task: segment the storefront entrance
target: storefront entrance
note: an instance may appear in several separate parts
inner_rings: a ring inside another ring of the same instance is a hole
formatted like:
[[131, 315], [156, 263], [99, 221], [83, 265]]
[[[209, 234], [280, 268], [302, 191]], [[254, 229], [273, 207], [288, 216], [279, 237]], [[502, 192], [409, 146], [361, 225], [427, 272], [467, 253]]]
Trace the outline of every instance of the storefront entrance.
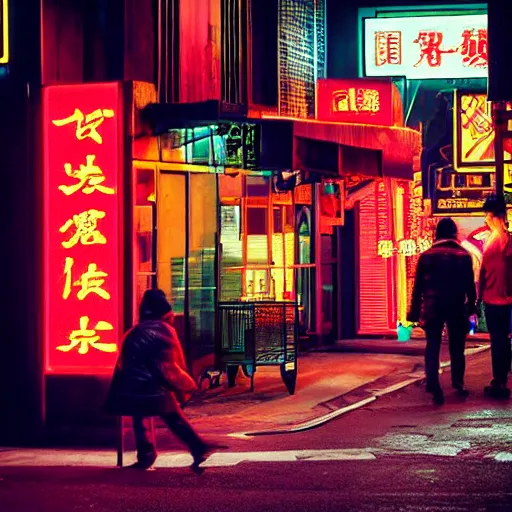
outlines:
[[157, 199], [157, 286], [164, 290], [173, 305], [176, 316], [176, 326], [181, 337], [191, 372], [196, 377], [209, 367], [213, 366], [216, 289], [216, 275], [217, 189], [217, 178], [215, 174], [173, 173], [163, 171], [159, 172]]
[[[180, 172], [137, 170], [135, 220], [135, 275], [134, 314], [145, 289], [156, 286], [164, 291], [172, 304], [175, 315], [175, 326], [180, 337], [190, 370], [195, 377], [199, 376], [204, 370], [214, 365], [214, 335], [216, 292], [217, 288], [216, 277], [217, 185], [217, 175], [204, 173], [184, 173]], [[153, 180], [156, 174], [156, 188]]]

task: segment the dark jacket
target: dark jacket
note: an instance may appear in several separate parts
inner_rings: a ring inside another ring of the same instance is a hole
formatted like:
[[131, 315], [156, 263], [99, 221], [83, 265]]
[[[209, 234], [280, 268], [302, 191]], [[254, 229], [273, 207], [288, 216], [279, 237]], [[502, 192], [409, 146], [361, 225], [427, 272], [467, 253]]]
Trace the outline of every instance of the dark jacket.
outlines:
[[150, 320], [138, 324], [125, 335], [105, 404], [105, 411], [111, 414], [127, 416], [139, 415], [146, 416], [158, 416], [176, 411], [182, 402], [186, 400], [196, 388], [195, 382], [187, 372], [180, 342], [174, 328], [166, 320]]
[[476, 299], [476, 291], [472, 261], [470, 254], [454, 240], [439, 240], [430, 249], [420, 255], [417, 267], [413, 291], [411, 308], [407, 320], [415, 322], [420, 320], [427, 321], [434, 319], [444, 321], [462, 316], [466, 317], [475, 313]]

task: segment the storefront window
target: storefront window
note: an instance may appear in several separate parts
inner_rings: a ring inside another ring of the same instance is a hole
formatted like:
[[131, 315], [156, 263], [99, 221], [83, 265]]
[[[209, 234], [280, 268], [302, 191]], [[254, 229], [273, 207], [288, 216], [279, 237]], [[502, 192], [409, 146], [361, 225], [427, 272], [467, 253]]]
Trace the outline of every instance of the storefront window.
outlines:
[[184, 334], [185, 265], [186, 249], [186, 176], [181, 174], [161, 173], [159, 175], [157, 224], [158, 228], [157, 255], [157, 269], [158, 287], [164, 291], [171, 302], [176, 316], [176, 320], [181, 335]]
[[244, 176], [239, 185], [233, 177], [220, 175], [221, 224], [221, 284], [220, 297], [222, 301], [245, 300], [292, 300], [294, 292], [294, 226], [293, 201], [291, 193], [270, 194], [270, 176]]
[[154, 169], [134, 169], [134, 251], [133, 255], [134, 275], [133, 318], [136, 319], [138, 315], [138, 306], [145, 290], [154, 286], [156, 281], [156, 270], [153, 256], [154, 246], [154, 227], [156, 215], [155, 202], [155, 173]]
[[198, 376], [205, 367], [213, 366], [216, 290], [215, 264], [216, 252], [217, 212], [217, 176], [212, 174], [190, 174], [189, 239], [188, 272], [189, 315], [190, 323], [190, 352], [193, 368], [193, 373]]
[[243, 294], [242, 278], [243, 270], [243, 262], [242, 224], [244, 220], [242, 216], [241, 199], [243, 195], [243, 178], [241, 174], [235, 175], [219, 175], [220, 218], [220, 301], [239, 301]]
[[247, 263], [245, 280], [246, 288], [246, 296], [250, 299], [262, 299], [269, 298], [273, 286], [269, 276], [268, 224], [268, 212], [266, 207], [255, 207], [247, 206], [247, 215], [246, 258]]
[[293, 294], [294, 236], [293, 229], [294, 225], [293, 218], [293, 207], [291, 203], [287, 205], [276, 204], [276, 197], [274, 197], [273, 218], [271, 282], [273, 285], [273, 292], [270, 297], [279, 300], [290, 300]]

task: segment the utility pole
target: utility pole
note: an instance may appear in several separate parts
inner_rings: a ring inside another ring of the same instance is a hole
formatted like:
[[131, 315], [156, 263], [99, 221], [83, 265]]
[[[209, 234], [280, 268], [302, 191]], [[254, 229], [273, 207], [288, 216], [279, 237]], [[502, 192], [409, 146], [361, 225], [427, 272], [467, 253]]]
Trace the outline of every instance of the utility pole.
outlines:
[[500, 0], [489, 0], [487, 5], [488, 19], [487, 39], [488, 61], [488, 101], [492, 101], [492, 117], [495, 133], [494, 145], [495, 153], [495, 193], [501, 196], [504, 192], [504, 140], [512, 138], [512, 132], [508, 128], [509, 122], [512, 118], [512, 112], [507, 110], [507, 102], [512, 102], [512, 68], [509, 63], [509, 42], [510, 32], [509, 21], [512, 15], [512, 2]]

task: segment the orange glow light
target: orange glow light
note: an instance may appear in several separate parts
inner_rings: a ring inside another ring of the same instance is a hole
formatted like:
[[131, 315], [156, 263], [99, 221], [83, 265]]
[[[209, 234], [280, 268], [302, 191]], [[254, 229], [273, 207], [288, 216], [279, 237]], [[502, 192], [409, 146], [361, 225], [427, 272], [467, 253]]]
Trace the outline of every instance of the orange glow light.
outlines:
[[120, 83], [50, 86], [44, 89], [45, 215], [45, 368], [48, 373], [98, 374], [110, 372], [115, 363], [120, 322], [119, 288], [120, 282], [119, 242], [120, 179], [122, 159], [121, 130], [121, 106]]

